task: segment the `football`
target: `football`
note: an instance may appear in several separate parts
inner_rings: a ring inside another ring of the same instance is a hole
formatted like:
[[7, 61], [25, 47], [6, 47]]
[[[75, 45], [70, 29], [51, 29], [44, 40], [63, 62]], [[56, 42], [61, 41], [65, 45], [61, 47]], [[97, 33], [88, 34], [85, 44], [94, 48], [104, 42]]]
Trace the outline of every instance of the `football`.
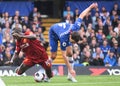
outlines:
[[42, 82], [42, 80], [43, 80], [45, 76], [42, 72], [39, 71], [35, 73], [34, 76], [34, 80], [37, 82]]

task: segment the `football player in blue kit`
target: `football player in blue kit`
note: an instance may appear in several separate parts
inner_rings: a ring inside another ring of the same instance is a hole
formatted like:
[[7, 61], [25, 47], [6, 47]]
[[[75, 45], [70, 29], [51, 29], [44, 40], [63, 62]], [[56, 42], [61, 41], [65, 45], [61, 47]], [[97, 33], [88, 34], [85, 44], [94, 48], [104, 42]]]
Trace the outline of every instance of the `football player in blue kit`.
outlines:
[[73, 82], [77, 82], [77, 80], [75, 78], [75, 73], [76, 75], [75, 71], [72, 66], [73, 62], [72, 53], [73, 55], [72, 48], [72, 43], [76, 43], [78, 42], [80, 38], [80, 34], [77, 32], [80, 28], [82, 21], [82, 19], [86, 16], [88, 12], [92, 10], [92, 9], [97, 7], [98, 6], [97, 3], [92, 3], [89, 7], [84, 10], [79, 16], [79, 17], [75, 22], [74, 24], [64, 23], [66, 22], [57, 23], [51, 26], [49, 32], [49, 36], [50, 48], [51, 54], [50, 59], [53, 61], [56, 57], [57, 55], [58, 41], [60, 42], [60, 46], [63, 58], [68, 69], [68, 80], [72, 81]]

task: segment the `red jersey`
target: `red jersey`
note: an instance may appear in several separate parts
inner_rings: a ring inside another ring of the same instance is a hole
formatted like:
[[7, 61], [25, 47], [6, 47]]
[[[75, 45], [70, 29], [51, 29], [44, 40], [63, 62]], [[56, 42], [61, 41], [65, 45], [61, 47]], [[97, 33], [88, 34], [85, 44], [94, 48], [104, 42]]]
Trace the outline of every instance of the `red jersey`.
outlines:
[[[41, 45], [39, 40], [35, 39], [30, 39], [22, 38], [22, 39], [16, 42], [16, 49], [18, 53], [22, 50], [24, 53], [26, 57], [27, 58], [38, 61], [39, 62], [44, 61], [48, 59], [48, 56], [43, 46]], [[28, 31], [24, 33], [26, 34], [24, 35], [29, 35], [30, 33], [30, 31]]]

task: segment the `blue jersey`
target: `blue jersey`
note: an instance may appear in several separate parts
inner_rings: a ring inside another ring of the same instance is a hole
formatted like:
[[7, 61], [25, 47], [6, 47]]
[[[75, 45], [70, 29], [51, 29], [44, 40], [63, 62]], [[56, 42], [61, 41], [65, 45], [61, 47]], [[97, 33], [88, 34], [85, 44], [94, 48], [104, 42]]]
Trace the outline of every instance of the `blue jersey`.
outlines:
[[109, 45], [105, 46], [101, 45], [103, 46], [100, 46], [101, 49], [104, 55], [104, 57], [108, 54], [108, 50], [109, 51], [111, 47]]
[[75, 23], [74, 24], [64, 23], [66, 22], [57, 23], [51, 26], [50, 30], [49, 31], [49, 37], [50, 47], [52, 52], [56, 52], [57, 50], [58, 45], [58, 41], [60, 41], [60, 44], [61, 50], [66, 50], [66, 47], [71, 45], [70, 41], [69, 40], [70, 32], [73, 31], [78, 31], [80, 28], [82, 20], [79, 18], [75, 21]]

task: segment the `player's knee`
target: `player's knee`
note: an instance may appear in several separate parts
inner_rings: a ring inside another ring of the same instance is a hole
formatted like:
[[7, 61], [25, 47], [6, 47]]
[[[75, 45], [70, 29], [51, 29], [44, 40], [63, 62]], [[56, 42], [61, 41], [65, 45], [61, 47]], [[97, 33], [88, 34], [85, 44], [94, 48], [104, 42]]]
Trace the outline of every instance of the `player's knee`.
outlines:
[[55, 59], [57, 55], [56, 52], [51, 54], [51, 59], [54, 60]]

